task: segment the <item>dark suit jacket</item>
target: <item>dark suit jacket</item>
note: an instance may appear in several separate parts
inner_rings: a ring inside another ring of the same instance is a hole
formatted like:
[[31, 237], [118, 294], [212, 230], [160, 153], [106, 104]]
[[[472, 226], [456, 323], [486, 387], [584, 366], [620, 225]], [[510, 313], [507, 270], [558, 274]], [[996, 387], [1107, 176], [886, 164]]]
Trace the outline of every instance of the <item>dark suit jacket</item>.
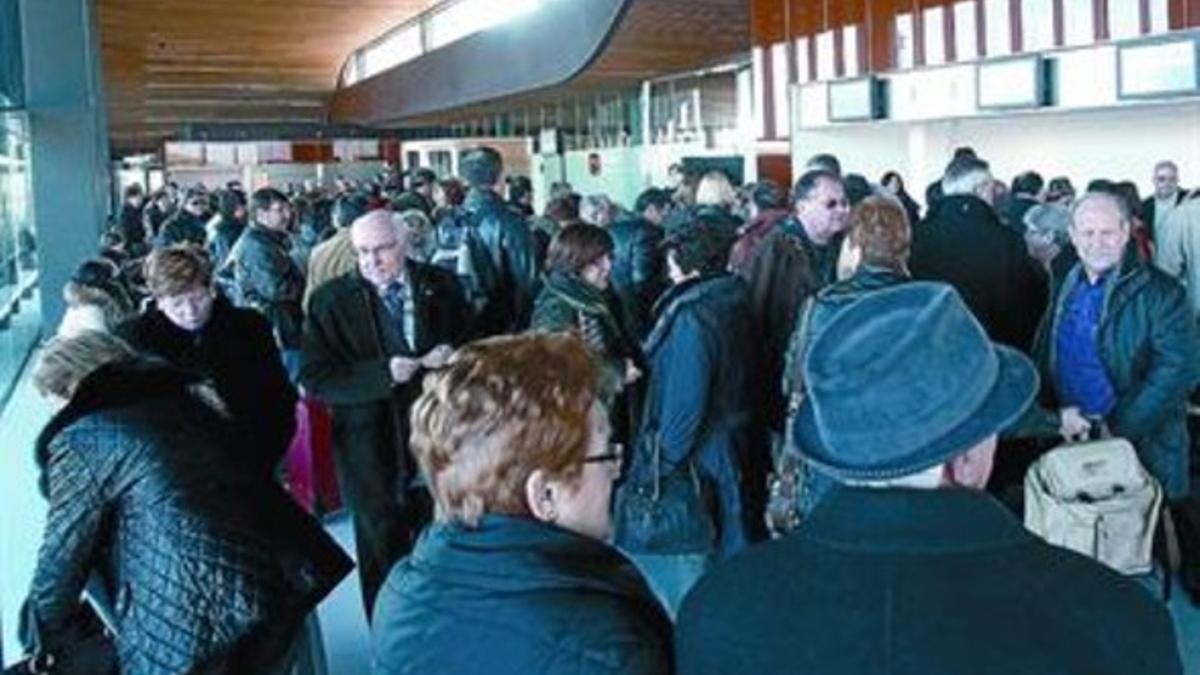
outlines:
[[999, 675], [1054, 673], [1060, 675], [1175, 675], [1182, 671], [1170, 616], [1150, 592], [1097, 562], [1038, 540], [999, 504], [982, 492], [957, 489], [940, 490], [836, 488], [794, 534], [747, 551], [702, 579], [683, 603], [677, 629], [678, 674], [776, 673], [930, 675]]
[[419, 356], [441, 343], [456, 345], [471, 331], [471, 314], [458, 282], [452, 274], [434, 266], [408, 261], [406, 267], [413, 298], [416, 329], [412, 349], [403, 341], [376, 290], [355, 271], [327, 282], [314, 292], [305, 325], [300, 374], [301, 381], [309, 391], [332, 407], [336, 447], [350, 443], [385, 444], [390, 448], [407, 447], [407, 408], [421, 391], [420, 374], [401, 387], [393, 384], [388, 363], [392, 356]]

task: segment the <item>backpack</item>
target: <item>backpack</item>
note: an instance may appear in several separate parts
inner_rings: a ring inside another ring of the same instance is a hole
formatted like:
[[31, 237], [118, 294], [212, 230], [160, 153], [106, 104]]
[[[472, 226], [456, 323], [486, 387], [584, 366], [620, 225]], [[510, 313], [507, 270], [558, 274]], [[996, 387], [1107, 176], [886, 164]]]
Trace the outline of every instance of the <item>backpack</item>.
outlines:
[[1051, 544], [1069, 549], [1095, 559], [1123, 574], [1131, 575], [1147, 573], [1152, 569], [1154, 536], [1163, 500], [1162, 488], [1141, 464], [1132, 445], [1124, 439], [1112, 438], [1056, 447], [1034, 463], [1025, 477], [1025, 526]]

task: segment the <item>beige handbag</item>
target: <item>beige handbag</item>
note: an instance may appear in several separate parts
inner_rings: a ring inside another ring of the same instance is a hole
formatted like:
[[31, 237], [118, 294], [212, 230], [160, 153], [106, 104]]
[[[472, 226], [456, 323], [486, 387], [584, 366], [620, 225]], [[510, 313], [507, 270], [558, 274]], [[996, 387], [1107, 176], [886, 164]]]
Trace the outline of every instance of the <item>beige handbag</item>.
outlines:
[[1161, 486], [1142, 466], [1132, 445], [1124, 439], [1112, 438], [1058, 447], [1040, 458], [1030, 469], [1025, 478], [1025, 526], [1051, 544], [1070, 549], [1095, 559], [1124, 574], [1130, 575], [1147, 573], [1152, 569], [1153, 539], [1163, 497]]

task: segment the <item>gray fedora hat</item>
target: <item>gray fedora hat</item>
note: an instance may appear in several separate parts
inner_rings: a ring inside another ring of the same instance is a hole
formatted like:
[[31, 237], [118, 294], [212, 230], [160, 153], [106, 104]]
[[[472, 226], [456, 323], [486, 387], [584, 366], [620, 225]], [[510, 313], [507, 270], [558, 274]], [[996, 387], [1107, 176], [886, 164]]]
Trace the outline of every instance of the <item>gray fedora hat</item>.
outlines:
[[791, 428], [797, 449], [817, 469], [835, 478], [857, 480], [885, 480], [915, 473], [945, 462], [1013, 423], [1028, 408], [1038, 387], [1038, 374], [1027, 357], [1012, 349], [992, 343], [957, 293], [945, 284], [915, 281], [872, 293], [844, 308], [813, 338], [803, 363], [806, 396]]

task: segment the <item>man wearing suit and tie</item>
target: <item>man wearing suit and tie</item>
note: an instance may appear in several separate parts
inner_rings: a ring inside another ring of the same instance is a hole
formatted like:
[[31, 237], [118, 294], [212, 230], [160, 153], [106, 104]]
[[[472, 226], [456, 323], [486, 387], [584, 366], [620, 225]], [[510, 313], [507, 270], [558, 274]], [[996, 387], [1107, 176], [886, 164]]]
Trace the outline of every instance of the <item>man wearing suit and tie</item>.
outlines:
[[441, 366], [470, 327], [472, 315], [456, 278], [447, 271], [407, 259], [409, 230], [392, 212], [378, 209], [355, 220], [350, 232], [358, 269], [328, 282], [312, 294], [303, 340], [301, 380], [308, 391], [331, 406], [333, 412], [335, 464], [344, 499], [352, 512], [364, 605], [370, 618], [376, 594], [391, 565], [408, 551], [428, 517], [428, 497], [420, 490], [410, 489], [417, 473], [408, 448], [408, 408], [420, 393], [423, 371]]

